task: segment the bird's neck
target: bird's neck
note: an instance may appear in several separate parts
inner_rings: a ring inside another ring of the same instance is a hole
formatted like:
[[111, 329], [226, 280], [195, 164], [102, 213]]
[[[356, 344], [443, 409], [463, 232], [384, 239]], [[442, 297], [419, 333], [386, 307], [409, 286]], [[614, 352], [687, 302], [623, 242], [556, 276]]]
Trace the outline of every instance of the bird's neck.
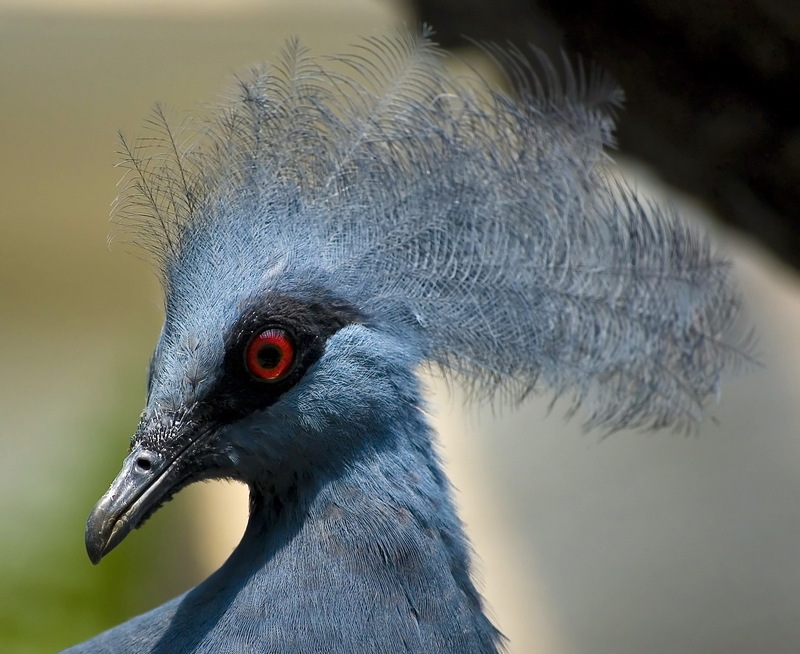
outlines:
[[280, 622], [294, 615], [325, 614], [320, 623], [305, 625], [321, 643], [333, 635], [373, 632], [376, 639], [385, 628], [419, 645], [419, 651], [494, 651], [497, 633], [484, 616], [480, 598], [469, 576], [469, 548], [451, 499], [449, 486], [434, 452], [432, 434], [422, 413], [414, 408], [404, 421], [395, 421], [392, 432], [374, 434], [354, 458], [350, 452], [345, 464], [320, 465], [311, 471], [288, 474], [280, 485], [270, 482], [251, 484], [251, 514], [246, 533], [218, 579], [240, 579], [239, 597], [268, 598], [266, 612]]
[[[283, 473], [279, 481], [252, 484], [250, 519], [245, 539], [250, 548], [260, 541], [267, 556], [272, 555], [272, 548], [313, 547], [321, 558], [356, 557], [366, 565], [385, 566], [388, 555], [424, 556], [432, 550], [449, 558], [447, 568], [470, 593], [468, 548], [462, 527], [452, 502], [449, 484], [434, 449], [432, 433], [423, 414], [414, 408], [404, 421], [395, 421], [391, 431], [373, 433], [361, 448], [345, 453], [341, 462], [328, 459], [308, 468]], [[399, 551], [414, 545], [410, 551]]]

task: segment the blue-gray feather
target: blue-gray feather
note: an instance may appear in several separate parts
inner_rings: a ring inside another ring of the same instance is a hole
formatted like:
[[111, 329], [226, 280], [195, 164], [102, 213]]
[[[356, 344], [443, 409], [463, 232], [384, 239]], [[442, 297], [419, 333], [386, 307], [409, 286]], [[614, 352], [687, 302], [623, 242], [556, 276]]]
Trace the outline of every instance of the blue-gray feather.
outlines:
[[[445, 70], [440, 52], [423, 37], [369, 39], [355, 54], [320, 62], [293, 41], [275, 66], [258, 70], [239, 82], [237, 97], [187, 142], [188, 127], [172, 132], [157, 118], [166, 136], [128, 150], [128, 164], [137, 174], [123, 197], [123, 216], [158, 257], [171, 295], [196, 294], [205, 277], [236, 285], [262, 284], [292, 293], [306, 293], [310, 284], [327, 289], [362, 309], [371, 320], [415, 343], [429, 360], [459, 373], [483, 396], [506, 392], [518, 398], [536, 387], [573, 395], [576, 405], [588, 399], [587, 424], [604, 428], [657, 427], [699, 419], [705, 396], [716, 393], [722, 375], [740, 358], [742, 341], [736, 318], [738, 307], [727, 261], [714, 255], [707, 240], [666, 210], [643, 200], [611, 174], [605, 148], [611, 140], [612, 110], [622, 96], [614, 85], [588, 83], [568, 72], [565, 83], [527, 85], [518, 101], [474, 79], [458, 79]], [[243, 261], [251, 278], [240, 280]]]

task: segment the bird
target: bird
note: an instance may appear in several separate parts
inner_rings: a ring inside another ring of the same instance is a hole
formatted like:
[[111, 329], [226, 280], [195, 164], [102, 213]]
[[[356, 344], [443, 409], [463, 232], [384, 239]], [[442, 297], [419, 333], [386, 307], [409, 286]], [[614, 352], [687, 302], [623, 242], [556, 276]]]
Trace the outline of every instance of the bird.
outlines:
[[748, 336], [729, 262], [699, 229], [641, 194], [612, 168], [614, 127], [623, 92], [604, 73], [509, 46], [483, 46], [507, 73], [508, 92], [480, 76], [453, 73], [429, 29], [362, 39], [347, 54], [317, 58], [297, 40], [288, 41], [273, 62], [240, 74], [221, 103], [174, 125], [157, 106], [145, 137], [120, 140], [125, 177], [115, 216], [121, 230], [152, 259], [164, 289], [164, 323], [148, 370], [145, 406], [119, 474], [87, 518], [85, 537], [89, 559], [96, 564], [182, 488], [199, 481], [228, 478], [249, 486], [249, 520], [238, 547], [215, 573], [185, 594], [65, 651], [71, 654], [127, 653], [366, 652], [499, 653], [508, 645], [488, 616], [470, 572], [473, 555], [437, 451], [421, 376], [430, 372], [463, 384], [470, 401], [515, 406], [534, 393], [565, 399], [568, 416], [580, 411], [586, 429], [694, 429], [722, 385], [748, 358]]

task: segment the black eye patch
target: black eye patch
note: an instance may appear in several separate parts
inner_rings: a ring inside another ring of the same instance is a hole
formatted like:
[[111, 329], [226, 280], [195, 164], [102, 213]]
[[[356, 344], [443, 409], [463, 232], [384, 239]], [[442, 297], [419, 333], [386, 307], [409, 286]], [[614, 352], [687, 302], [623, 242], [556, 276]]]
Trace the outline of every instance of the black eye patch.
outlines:
[[[276, 292], [268, 292], [249, 303], [227, 334], [224, 342], [225, 352], [222, 375], [204, 400], [214, 421], [220, 423], [231, 422], [275, 403], [281, 395], [298, 383], [310, 366], [319, 359], [329, 338], [345, 325], [365, 322], [359, 311], [350, 305], [332, 300], [324, 302], [307, 303]], [[247, 366], [247, 351], [254, 338], [271, 330], [276, 330], [287, 335], [292, 341], [294, 361], [290, 371], [275, 381], [267, 383], [252, 374], [252, 367]]]

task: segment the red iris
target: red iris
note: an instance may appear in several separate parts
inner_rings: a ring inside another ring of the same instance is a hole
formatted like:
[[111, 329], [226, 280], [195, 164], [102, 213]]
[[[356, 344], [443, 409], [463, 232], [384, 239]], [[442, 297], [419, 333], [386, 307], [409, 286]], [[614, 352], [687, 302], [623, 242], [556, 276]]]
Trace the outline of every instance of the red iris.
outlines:
[[294, 360], [295, 351], [293, 342], [285, 331], [273, 328], [264, 331], [253, 338], [246, 349], [245, 356], [246, 365], [249, 372], [256, 377], [268, 381], [278, 381], [284, 378], [288, 373]]

